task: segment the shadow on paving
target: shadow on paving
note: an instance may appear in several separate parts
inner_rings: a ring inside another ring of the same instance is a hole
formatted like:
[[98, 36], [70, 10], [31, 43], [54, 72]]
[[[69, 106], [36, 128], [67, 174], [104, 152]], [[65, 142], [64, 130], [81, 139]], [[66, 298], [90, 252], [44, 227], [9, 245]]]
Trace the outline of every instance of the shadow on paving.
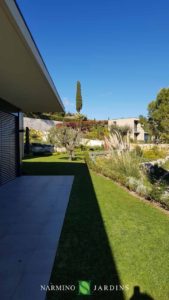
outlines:
[[[125, 300], [124, 292], [121, 287], [124, 287], [120, 281], [117, 268], [111, 250], [99, 207], [97, 199], [90, 175], [87, 165], [83, 163], [37, 162], [24, 162], [24, 173], [31, 175], [74, 175], [75, 177], [72, 189], [64, 223], [54, 264], [49, 285], [59, 286], [63, 289], [65, 285], [75, 285], [75, 291], [50, 291], [46, 294], [48, 300], [60, 299], [64, 300], [69, 299], [116, 299]], [[83, 282], [81, 288], [82, 292], [92, 294], [87, 296], [79, 295], [79, 280], [89, 281], [91, 284], [91, 290]], [[95, 285], [99, 288], [105, 285], [112, 289], [116, 289], [116, 291], [93, 291]], [[140, 299], [153, 299], [151, 298], [137, 298]], [[136, 299], [134, 294], [131, 299]]]

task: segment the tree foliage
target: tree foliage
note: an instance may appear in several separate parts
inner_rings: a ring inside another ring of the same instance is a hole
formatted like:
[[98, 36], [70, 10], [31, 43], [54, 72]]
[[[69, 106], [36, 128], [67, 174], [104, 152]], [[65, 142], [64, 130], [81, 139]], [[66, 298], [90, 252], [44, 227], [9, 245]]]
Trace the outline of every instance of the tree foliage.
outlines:
[[169, 140], [169, 88], [164, 88], [160, 90], [160, 91], [157, 95], [156, 100], [153, 101], [149, 103], [148, 108], [148, 117], [146, 118], [142, 116], [140, 116], [140, 122], [145, 131], [149, 133], [156, 141], [158, 140], [162, 142], [168, 142]]
[[52, 127], [49, 132], [48, 138], [49, 142], [53, 144], [58, 147], [65, 147], [68, 154], [70, 160], [73, 160], [75, 156], [75, 147], [79, 146], [80, 144], [81, 136], [81, 132], [79, 128], [75, 129], [70, 127], [64, 126], [60, 126], [62, 127]]
[[77, 81], [76, 97], [76, 109], [79, 114], [82, 108], [82, 100], [81, 89], [81, 85], [80, 81]]
[[43, 132], [41, 131], [30, 128], [29, 134], [30, 136], [30, 141], [31, 143], [35, 142], [39, 143], [37, 142], [41, 143], [43, 140]]

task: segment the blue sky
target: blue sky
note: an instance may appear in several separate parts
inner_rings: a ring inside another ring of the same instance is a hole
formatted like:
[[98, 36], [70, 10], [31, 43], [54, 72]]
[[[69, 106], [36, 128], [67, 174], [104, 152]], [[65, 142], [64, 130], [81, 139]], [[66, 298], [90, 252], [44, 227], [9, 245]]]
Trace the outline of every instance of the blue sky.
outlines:
[[82, 112], [91, 118], [101, 119], [136, 116], [146, 113], [147, 104], [156, 97], [156, 95], [160, 88], [169, 86], [169, 19], [168, 15], [169, 7], [169, 0], [157, 0], [74, 0], [18, 0], [17, 2], [22, 12], [51, 75], [58, 91], [65, 105], [67, 111], [75, 112], [75, 106], [76, 81], [80, 80], [82, 86], [83, 106]]

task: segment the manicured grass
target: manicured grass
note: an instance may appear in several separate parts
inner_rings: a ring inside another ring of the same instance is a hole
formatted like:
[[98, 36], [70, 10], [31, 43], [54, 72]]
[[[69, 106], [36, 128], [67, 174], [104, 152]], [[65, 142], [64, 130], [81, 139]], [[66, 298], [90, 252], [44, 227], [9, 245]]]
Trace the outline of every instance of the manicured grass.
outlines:
[[[30, 159], [24, 161], [23, 169], [26, 174], [75, 175], [73, 186], [62, 232], [50, 282], [53, 284], [73, 284], [77, 285], [78, 280], [91, 280], [92, 284], [105, 284], [128, 285], [129, 289], [122, 292], [100, 292], [95, 295], [94, 299], [130, 299], [133, 294], [133, 290], [134, 286], [139, 286], [141, 291], [149, 295], [148, 299], [145, 295], [137, 296], [131, 299], [139, 299], [169, 300], [169, 286], [168, 282], [169, 274], [169, 236], [168, 232], [169, 224], [169, 217], [158, 209], [134, 197], [111, 181], [104, 178], [89, 171], [81, 156], [74, 162], [68, 162], [66, 155], [55, 155], [53, 156]], [[85, 297], [77, 295], [77, 293], [49, 292], [47, 299], [51, 300], [58, 299], [84, 299]]]

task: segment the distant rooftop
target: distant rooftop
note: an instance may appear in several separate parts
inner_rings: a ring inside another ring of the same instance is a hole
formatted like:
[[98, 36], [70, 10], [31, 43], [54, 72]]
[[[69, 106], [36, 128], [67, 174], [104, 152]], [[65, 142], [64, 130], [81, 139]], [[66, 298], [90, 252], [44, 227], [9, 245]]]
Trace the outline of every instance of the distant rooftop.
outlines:
[[125, 117], [127, 118], [123, 117], [119, 117], [121, 118], [113, 118], [108, 120], [127, 120], [131, 119], [135, 120], [139, 120], [139, 118], [137, 117]]

